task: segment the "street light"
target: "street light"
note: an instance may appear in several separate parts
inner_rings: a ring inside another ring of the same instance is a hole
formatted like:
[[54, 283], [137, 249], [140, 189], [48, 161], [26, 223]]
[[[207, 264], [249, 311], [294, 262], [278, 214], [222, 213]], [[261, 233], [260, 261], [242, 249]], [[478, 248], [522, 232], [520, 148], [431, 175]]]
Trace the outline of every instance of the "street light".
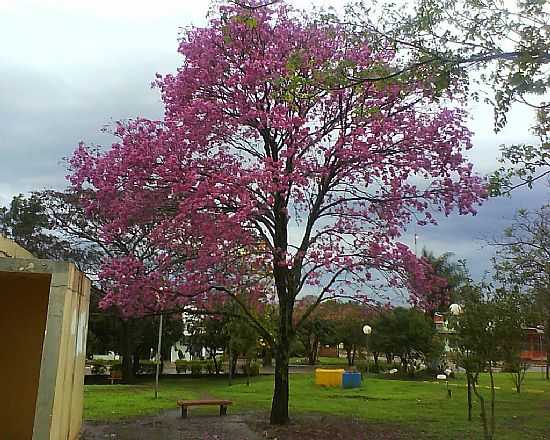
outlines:
[[372, 327], [367, 324], [365, 324], [362, 329], [367, 338], [366, 343], [366, 349], [367, 353], [366, 360], [366, 373], [368, 376], [368, 367], [369, 369], [368, 362], [369, 362], [368, 357], [368, 337], [372, 332]]
[[451, 304], [449, 307], [449, 311], [453, 316], [457, 316], [461, 314], [463, 310], [461, 305], [454, 303], [456, 304]]

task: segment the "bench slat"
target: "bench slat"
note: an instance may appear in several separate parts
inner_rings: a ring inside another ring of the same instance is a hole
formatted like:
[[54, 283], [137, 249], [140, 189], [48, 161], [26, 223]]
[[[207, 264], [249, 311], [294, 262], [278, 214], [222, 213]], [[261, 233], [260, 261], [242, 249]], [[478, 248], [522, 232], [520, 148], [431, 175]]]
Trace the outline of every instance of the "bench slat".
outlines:
[[178, 400], [177, 403], [178, 406], [195, 406], [216, 405], [231, 405], [233, 402], [229, 400]]

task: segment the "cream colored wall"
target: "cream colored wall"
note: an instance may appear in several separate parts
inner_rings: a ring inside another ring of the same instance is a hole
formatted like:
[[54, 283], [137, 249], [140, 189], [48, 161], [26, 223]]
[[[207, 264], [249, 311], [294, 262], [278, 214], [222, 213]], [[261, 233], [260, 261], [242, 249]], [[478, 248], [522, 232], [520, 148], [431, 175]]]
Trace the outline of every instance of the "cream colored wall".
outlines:
[[81, 425], [83, 398], [84, 366], [90, 287], [90, 281], [71, 264], [34, 259], [0, 258], [0, 364], [0, 388], [3, 392], [0, 407], [0, 440], [77, 440]]
[[0, 272], [0, 386], [2, 403], [0, 413], [0, 439], [28, 440], [32, 438], [36, 403], [39, 384], [39, 377], [50, 286], [51, 274], [10, 273]]
[[67, 276], [67, 284], [63, 287], [65, 291], [63, 307], [62, 333], [61, 334], [59, 356], [59, 366], [57, 370], [54, 405], [52, 415], [52, 424], [50, 430], [50, 440], [65, 439], [73, 440], [77, 438], [81, 427], [83, 403], [83, 390], [85, 355], [85, 340], [87, 332], [88, 309], [90, 285], [90, 281], [71, 264]]

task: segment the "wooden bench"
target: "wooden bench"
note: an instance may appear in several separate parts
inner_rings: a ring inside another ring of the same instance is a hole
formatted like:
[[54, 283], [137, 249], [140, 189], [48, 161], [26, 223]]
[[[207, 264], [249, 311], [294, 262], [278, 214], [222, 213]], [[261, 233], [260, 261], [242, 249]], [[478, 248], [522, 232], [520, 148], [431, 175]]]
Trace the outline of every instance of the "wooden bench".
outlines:
[[112, 386], [115, 381], [121, 381], [122, 379], [122, 372], [118, 370], [111, 370], [109, 377], [109, 379]]
[[223, 400], [209, 399], [207, 400], [178, 400], [176, 404], [182, 408], [182, 416], [183, 418], [187, 417], [188, 413], [188, 408], [192, 406], [206, 406], [210, 405], [215, 406], [220, 406], [220, 416], [224, 416], [227, 415], [227, 407], [233, 403], [232, 401], [228, 400]]

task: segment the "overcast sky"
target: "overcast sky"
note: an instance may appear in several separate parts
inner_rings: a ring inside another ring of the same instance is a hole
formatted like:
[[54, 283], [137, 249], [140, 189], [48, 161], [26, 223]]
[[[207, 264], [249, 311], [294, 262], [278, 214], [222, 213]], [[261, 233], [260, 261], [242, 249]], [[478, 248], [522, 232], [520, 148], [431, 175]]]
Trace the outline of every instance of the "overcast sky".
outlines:
[[[156, 72], [165, 73], [174, 71], [182, 60], [176, 51], [179, 28], [190, 25], [203, 25], [208, 8], [208, 0], [158, 0], [151, 2], [120, 0], [0, 0], [0, 39], [2, 46], [0, 53], [0, 205], [6, 205], [13, 195], [39, 189], [65, 186], [62, 158], [70, 155], [81, 139], [88, 143], [109, 144], [111, 139], [99, 130], [114, 121], [137, 116], [160, 117], [162, 110], [158, 92], [149, 88]], [[475, 217], [452, 217], [442, 220], [438, 226], [418, 230], [418, 250], [425, 246], [437, 253], [452, 251], [459, 257], [468, 259], [474, 275], [479, 276], [487, 269], [491, 250], [482, 246], [484, 239], [501, 231], [509, 222], [517, 207], [536, 208], [548, 200], [547, 189], [541, 186], [536, 191], [519, 191], [510, 199], [494, 199], [487, 202]], [[532, 124], [533, 113], [523, 108], [515, 108], [509, 116], [509, 125], [496, 136], [492, 130], [492, 109], [480, 104], [472, 104], [470, 127], [475, 133], [473, 151], [469, 154], [479, 173], [486, 174], [497, 167], [498, 146], [503, 143], [523, 142], [530, 139], [528, 127]], [[316, 5], [341, 5], [339, 0], [317, 1]], [[305, 8], [311, 1], [293, 0], [294, 4]]]

